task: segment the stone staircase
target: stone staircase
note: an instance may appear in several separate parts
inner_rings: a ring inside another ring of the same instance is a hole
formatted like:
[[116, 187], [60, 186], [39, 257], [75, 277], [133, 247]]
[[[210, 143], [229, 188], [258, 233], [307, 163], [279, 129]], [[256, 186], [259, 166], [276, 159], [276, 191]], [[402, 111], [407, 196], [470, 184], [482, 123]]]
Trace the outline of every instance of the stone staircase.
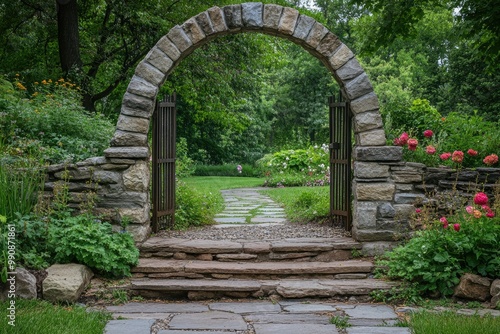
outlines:
[[386, 290], [393, 287], [394, 283], [378, 280], [370, 277], [374, 267], [372, 259], [353, 259], [353, 254], [363, 246], [349, 238], [295, 238], [269, 241], [255, 240], [218, 241], [210, 240], [152, 237], [140, 246], [141, 256], [138, 266], [132, 269], [133, 277], [130, 284], [131, 294], [151, 298], [171, 299], [176, 298], [188, 298], [192, 300], [208, 299], [224, 297], [243, 298], [251, 297], [256, 298], [278, 295], [284, 298], [334, 297], [339, 298], [356, 296], [366, 299], [373, 290]]

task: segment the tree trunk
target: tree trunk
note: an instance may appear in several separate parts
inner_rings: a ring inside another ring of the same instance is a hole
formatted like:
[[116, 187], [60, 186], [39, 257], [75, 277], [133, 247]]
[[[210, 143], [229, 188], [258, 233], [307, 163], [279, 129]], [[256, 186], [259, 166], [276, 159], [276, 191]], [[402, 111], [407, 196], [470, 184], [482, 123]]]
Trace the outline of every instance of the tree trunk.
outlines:
[[58, 28], [58, 40], [60, 61], [62, 70], [66, 76], [72, 70], [79, 72], [81, 71], [82, 63], [80, 56], [79, 43], [78, 16], [77, 0], [56, 0]]

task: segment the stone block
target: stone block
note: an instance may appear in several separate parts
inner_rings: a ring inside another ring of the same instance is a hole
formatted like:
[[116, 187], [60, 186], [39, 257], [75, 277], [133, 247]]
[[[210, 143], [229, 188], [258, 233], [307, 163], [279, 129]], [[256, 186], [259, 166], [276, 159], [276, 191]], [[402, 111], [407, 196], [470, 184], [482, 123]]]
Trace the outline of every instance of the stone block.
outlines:
[[278, 31], [286, 35], [292, 35], [295, 29], [299, 15], [299, 12], [295, 9], [287, 7], [285, 7], [281, 16], [278, 28]]
[[354, 158], [359, 161], [379, 161], [383, 162], [402, 161], [402, 147], [398, 146], [380, 146], [378, 147], [355, 147], [354, 152]]
[[150, 158], [149, 147], [110, 147], [104, 151], [105, 157], [110, 158], [122, 158], [141, 159]]
[[111, 146], [147, 146], [147, 134], [141, 133], [132, 132], [117, 130], [114, 134], [113, 138], [111, 140]]
[[395, 190], [394, 184], [390, 183], [362, 183], [356, 182], [354, 185], [354, 195], [357, 201], [392, 201], [394, 196]]
[[149, 188], [150, 174], [149, 165], [146, 161], [141, 161], [132, 166], [127, 170], [123, 172], [123, 184], [126, 190], [142, 192], [148, 190]]
[[364, 146], [382, 146], [386, 145], [386, 141], [385, 132], [383, 128], [379, 128], [381, 129], [377, 129], [361, 132], [356, 134], [356, 141], [357, 145]]
[[327, 32], [326, 34], [320, 42], [316, 49], [316, 51], [320, 53], [322, 55], [327, 58], [330, 58], [334, 53], [340, 46], [342, 44], [340, 40], [339, 40], [337, 36], [330, 32]]
[[397, 193], [394, 200], [396, 204], [414, 204], [426, 200], [426, 196], [422, 194], [402, 193]]
[[149, 131], [149, 119], [142, 118], [125, 115], [120, 115], [117, 122], [116, 129], [119, 130], [147, 134]]
[[455, 288], [454, 293], [454, 297], [469, 299], [473, 300], [486, 301], [491, 297], [490, 292], [490, 287], [492, 280], [488, 278], [477, 275], [466, 273], [460, 279], [459, 285]]
[[157, 42], [156, 47], [160, 49], [162, 51], [173, 61], [174, 61], [178, 60], [181, 54], [180, 50], [179, 50], [173, 42], [165, 35]]
[[386, 178], [390, 176], [389, 170], [389, 166], [380, 164], [375, 162], [371, 162], [355, 161], [354, 164], [354, 175], [356, 178], [363, 179]]
[[394, 218], [396, 214], [396, 210], [395, 209], [391, 204], [392, 203], [381, 203], [377, 208], [377, 216], [381, 218]]
[[283, 12], [283, 7], [278, 5], [270, 4], [265, 4], [264, 6], [263, 17], [263, 28], [266, 30], [274, 31], [278, 30], [278, 28], [282, 12]]
[[351, 110], [354, 114], [363, 113], [369, 111], [375, 110], [379, 110], [379, 104], [378, 99], [375, 93], [371, 92], [367, 94], [357, 98], [354, 100], [352, 100], [350, 104]]
[[362, 73], [362, 74], [348, 82], [345, 86], [345, 91], [349, 100], [353, 100], [357, 98], [370, 93], [373, 92], [373, 88], [366, 73]]
[[327, 33], [328, 29], [318, 22], [315, 22], [308, 36], [307, 37], [306, 42], [311, 48], [316, 49], [320, 43], [320, 42]]
[[337, 76], [344, 82], [346, 82], [355, 78], [364, 72], [363, 68], [362, 68], [357, 59], [353, 57], [348, 61], [341, 67], [336, 71]]
[[99, 206], [103, 208], [143, 208], [149, 206], [149, 192], [135, 192], [127, 191], [129, 192], [121, 191], [123, 192], [118, 192], [103, 194], [100, 197]]
[[155, 99], [147, 98], [127, 92], [124, 95], [122, 102], [122, 106], [121, 113], [124, 114], [149, 118], [152, 113], [155, 103]]
[[395, 216], [397, 219], [409, 219], [415, 212], [415, 206], [411, 204], [396, 204], [395, 203], [394, 207], [395, 211], [396, 209]]
[[151, 49], [151, 50], [145, 57], [146, 61], [162, 72], [166, 74], [170, 73], [170, 72], [173, 68], [173, 61], [162, 51], [157, 47], [156, 46]]
[[143, 60], [143, 61], [140, 62], [136, 68], [135, 73], [138, 76], [153, 84], [154, 85], [158, 86], [162, 85], [166, 77], [166, 74], [162, 72], [161, 71], [150, 64]]
[[216, 32], [214, 28], [211, 20], [209, 16], [208, 12], [202, 12], [195, 17], [195, 19], [198, 25], [206, 36], [210, 36]]
[[312, 18], [308, 16], [304, 15], [300, 15], [298, 19], [297, 24], [293, 33], [293, 37], [305, 41], [316, 21]]
[[259, 2], [249, 2], [241, 4], [242, 14], [242, 19], [243, 25], [247, 28], [254, 29], [258, 29], [263, 27], [263, 4]]
[[354, 207], [353, 214], [353, 224], [359, 229], [366, 229], [375, 228], [376, 224], [377, 203], [373, 202], [362, 202], [358, 201]]
[[[170, 30], [166, 36], [167, 36], [181, 53], [187, 50], [191, 47], [193, 43], [186, 33], [181, 27], [177, 25]], [[166, 51], [167, 55], [169, 54]]]
[[146, 205], [142, 208], [133, 208], [135, 209], [127, 208], [117, 208], [118, 215], [119, 220], [117, 221], [120, 221], [126, 217], [130, 220], [130, 223], [134, 224], [138, 224], [140, 225], [149, 222], [150, 218], [150, 205]]
[[[151, 228], [150, 226], [149, 221], [145, 224], [132, 224], [126, 227], [126, 231], [130, 233], [136, 243], [139, 243], [144, 241], [149, 237], [151, 233]], [[121, 229], [121, 225], [119, 228]]]
[[362, 242], [385, 241], [395, 241], [394, 235], [394, 231], [388, 230], [368, 230], [360, 229], [353, 227], [352, 231], [352, 235], [355, 240]]
[[182, 28], [190, 39], [193, 45], [196, 45], [205, 39], [205, 35], [203, 31], [199, 26], [195, 18], [191, 18], [189, 19], [183, 23]]
[[230, 30], [236, 30], [240, 29], [243, 25], [242, 16], [242, 6], [240, 5], [230, 5], [222, 8], [227, 26]]
[[392, 173], [392, 177], [394, 181], [394, 182], [401, 183], [413, 183], [422, 182], [423, 178], [423, 175], [416, 172], [410, 172], [412, 171], [407, 172], [403, 171], [393, 171]]
[[368, 131], [374, 129], [379, 129], [383, 127], [383, 123], [382, 118], [379, 111], [375, 109], [375, 111], [366, 112], [355, 114], [354, 119], [354, 128], [355, 132], [361, 132]]
[[143, 79], [135, 75], [134, 75], [131, 80], [128, 86], [127, 91], [131, 93], [136, 95], [141, 96], [148, 98], [153, 99], [155, 98], [158, 91], [158, 87]]
[[354, 55], [350, 49], [344, 44], [342, 43], [332, 56], [330, 57], [329, 62], [330, 66], [335, 70], [339, 69], [341, 67], [354, 57]]
[[377, 242], [364, 242], [363, 244], [362, 253], [366, 256], [375, 256], [384, 254], [386, 251], [390, 250], [398, 245], [398, 243], [394, 241], [395, 242], [389, 242], [385, 241], [381, 242]]
[[121, 180], [121, 174], [120, 172], [101, 170], [97, 170], [92, 173], [92, 180], [97, 183], [100, 184], [116, 184], [120, 182]]
[[224, 17], [224, 14], [221, 8], [215, 6], [208, 9], [207, 12], [212, 22], [212, 24], [214, 31], [220, 33], [228, 30]]
[[46, 269], [48, 275], [43, 282], [43, 299], [53, 302], [68, 302], [72, 303], [77, 301], [83, 291], [90, 282], [93, 275], [92, 271], [84, 265], [71, 263], [69, 264], [55, 264]]

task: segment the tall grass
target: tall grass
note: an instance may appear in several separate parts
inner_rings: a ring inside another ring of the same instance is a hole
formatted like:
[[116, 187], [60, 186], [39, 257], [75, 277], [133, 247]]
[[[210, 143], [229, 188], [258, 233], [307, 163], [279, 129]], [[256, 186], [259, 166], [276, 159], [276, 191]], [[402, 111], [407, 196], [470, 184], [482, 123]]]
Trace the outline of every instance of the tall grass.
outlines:
[[0, 214], [6, 217], [9, 222], [14, 218], [16, 213], [23, 215], [29, 214], [32, 210], [37, 200], [37, 194], [42, 188], [44, 177], [43, 173], [39, 167], [32, 167], [16, 168], [12, 165], [0, 163]]
[[413, 334], [469, 334], [473, 333], [490, 334], [495, 334], [499, 333], [500, 325], [500, 317], [494, 317], [490, 315], [484, 316], [474, 315], [470, 316], [466, 315], [461, 315], [451, 311], [439, 313], [427, 312], [425, 311], [412, 314], [409, 324]]
[[89, 312], [83, 307], [75, 305], [66, 306], [54, 305], [48, 302], [39, 300], [24, 300], [18, 299], [15, 304], [16, 306], [16, 312], [15, 327], [8, 325], [7, 310], [8, 302], [0, 302], [0, 313], [1, 317], [0, 326], [0, 333], [24, 334], [25, 333], [50, 334], [102, 334], [107, 322], [112, 317], [108, 313], [93, 311]]

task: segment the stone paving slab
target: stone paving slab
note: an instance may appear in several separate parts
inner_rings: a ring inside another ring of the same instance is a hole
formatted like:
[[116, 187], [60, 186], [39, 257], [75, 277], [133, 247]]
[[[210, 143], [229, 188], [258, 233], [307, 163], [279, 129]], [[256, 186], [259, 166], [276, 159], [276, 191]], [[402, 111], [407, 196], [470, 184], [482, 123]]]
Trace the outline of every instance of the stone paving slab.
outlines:
[[306, 304], [300, 303], [302, 304], [296, 304], [285, 306], [283, 306], [284, 311], [292, 313], [304, 313], [325, 312], [332, 312], [336, 311], [336, 309], [333, 305], [315, 304]]
[[160, 334], [227, 334], [232, 332], [224, 331], [215, 331], [197, 330], [161, 330], [157, 333]]
[[330, 324], [330, 316], [326, 315], [327, 314], [322, 315], [313, 313], [306, 314], [288, 313], [280, 313], [278, 314], [256, 314], [244, 315], [244, 319], [249, 322], [253, 323], [278, 324]]
[[317, 324], [255, 324], [254, 327], [256, 334], [316, 334], [338, 334], [338, 332], [335, 325], [327, 324], [323, 325]]
[[276, 313], [281, 312], [281, 308], [279, 304], [275, 303], [267, 302], [260, 302], [244, 303], [233, 302], [229, 303], [213, 303], [209, 304], [210, 309], [213, 310], [231, 312], [239, 314], [258, 313]]
[[154, 324], [155, 320], [149, 319], [134, 319], [132, 320], [112, 320], [108, 322], [104, 330], [104, 334], [122, 334], [126, 333], [141, 334], [150, 334], [150, 327]]
[[106, 309], [111, 312], [130, 313], [149, 313], [153, 312], [160, 313], [192, 313], [205, 312], [209, 310], [208, 306], [197, 303], [143, 303], [131, 302], [124, 305], [116, 306], [107, 306]]
[[169, 329], [186, 329], [193, 330], [191, 329], [218, 330], [247, 330], [247, 324], [243, 319], [241, 315], [227, 312], [212, 311], [208, 312], [198, 313], [194, 316], [190, 314], [180, 314], [173, 317], [169, 324]]
[[365, 319], [396, 319], [397, 316], [392, 307], [388, 306], [380, 305], [360, 305], [353, 309], [346, 309], [345, 312], [349, 317]]

